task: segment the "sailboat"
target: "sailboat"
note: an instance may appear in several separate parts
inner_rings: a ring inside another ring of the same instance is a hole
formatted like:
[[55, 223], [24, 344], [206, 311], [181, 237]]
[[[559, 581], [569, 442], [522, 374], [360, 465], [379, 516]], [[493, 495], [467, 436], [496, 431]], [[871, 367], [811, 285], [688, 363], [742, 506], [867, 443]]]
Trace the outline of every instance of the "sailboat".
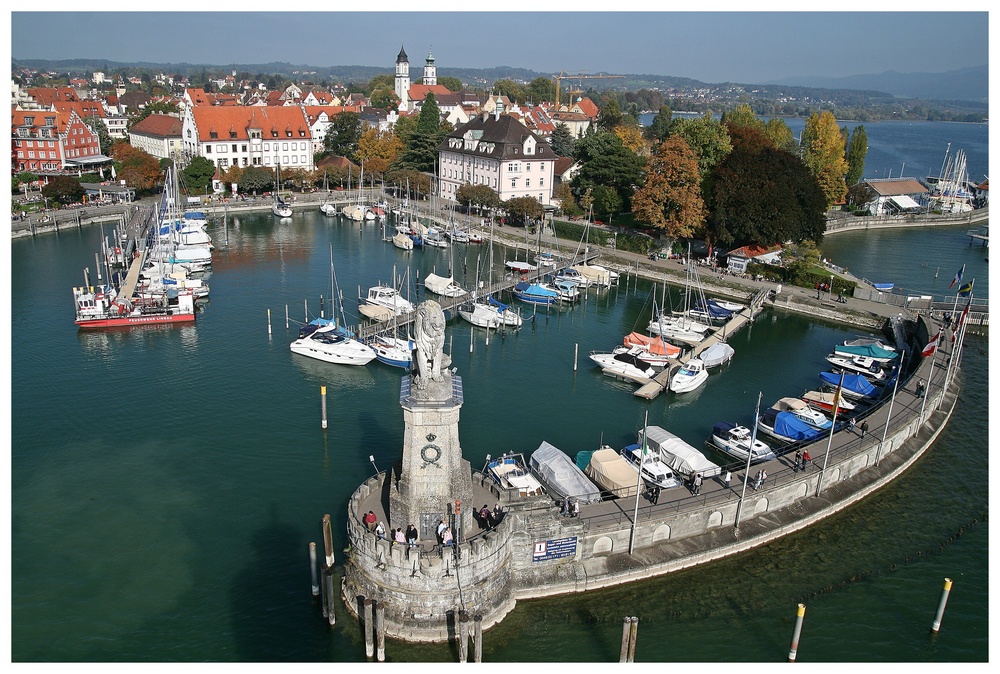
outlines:
[[[472, 294], [469, 301], [459, 306], [458, 313], [465, 320], [475, 326], [496, 329], [511, 327], [516, 328], [521, 326], [522, 318], [512, 307], [497, 300], [488, 292], [485, 296], [476, 297]], [[489, 240], [489, 261], [487, 266], [492, 277], [493, 253], [493, 233], [491, 224]], [[481, 287], [481, 282], [477, 277], [477, 287]], [[488, 283], [492, 284], [492, 278], [488, 278]], [[476, 272], [478, 277], [481, 270]]]
[[386, 365], [408, 369], [412, 366], [412, 353], [415, 348], [415, 342], [408, 334], [404, 337], [399, 336], [399, 327], [396, 320], [396, 315], [393, 315], [392, 326], [390, 332], [377, 334], [366, 340], [366, 344], [375, 352], [376, 359]]
[[[290, 352], [330, 363], [350, 365], [365, 365], [376, 357], [375, 351], [370, 347], [356, 340], [351, 332], [347, 330], [343, 312], [343, 300], [339, 298], [340, 324], [336, 319], [336, 309], [330, 311], [335, 318], [331, 321], [318, 321], [319, 327], [312, 331], [308, 331], [290, 344]], [[333, 263], [332, 243], [330, 249], [331, 280], [332, 288], [331, 306], [338, 302], [339, 295]]]
[[280, 192], [281, 181], [280, 180], [280, 164], [276, 164], [276, 181], [274, 195], [274, 199], [271, 206], [271, 210], [274, 215], [283, 218], [290, 218], [292, 215], [292, 210], [290, 206], [281, 199]]
[[[354, 221], [364, 221], [366, 210], [362, 202], [363, 186], [363, 177], [364, 165], [362, 161], [361, 171], [361, 175], [356, 203], [344, 207], [343, 211], [343, 215]], [[348, 189], [351, 189], [349, 184]], [[350, 183], [350, 174], [349, 181]]]
[[328, 200], [330, 192], [329, 193], [327, 175], [324, 171], [324, 190], [327, 195], [327, 199], [324, 200], [320, 207], [320, 211], [327, 216], [337, 216], [337, 209], [335, 204], [329, 202]]

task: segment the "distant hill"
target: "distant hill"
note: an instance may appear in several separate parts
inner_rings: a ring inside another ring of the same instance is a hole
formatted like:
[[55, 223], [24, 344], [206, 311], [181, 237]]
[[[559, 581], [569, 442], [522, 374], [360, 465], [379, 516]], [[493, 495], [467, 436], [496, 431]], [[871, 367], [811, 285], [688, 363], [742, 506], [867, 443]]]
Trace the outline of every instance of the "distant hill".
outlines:
[[831, 89], [874, 90], [887, 92], [901, 98], [917, 98], [927, 100], [971, 101], [984, 102], [988, 97], [988, 66], [984, 65], [940, 73], [903, 73], [888, 71], [878, 74], [868, 74], [834, 78], [817, 76], [801, 76], [776, 80], [768, 84], [791, 85]]

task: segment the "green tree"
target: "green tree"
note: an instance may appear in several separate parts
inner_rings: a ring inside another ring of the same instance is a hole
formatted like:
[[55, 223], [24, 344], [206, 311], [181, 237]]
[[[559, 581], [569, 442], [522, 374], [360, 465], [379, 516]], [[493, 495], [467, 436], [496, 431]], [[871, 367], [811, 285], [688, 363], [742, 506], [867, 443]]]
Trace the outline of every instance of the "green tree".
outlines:
[[732, 151], [733, 147], [727, 127], [707, 113], [705, 116], [689, 119], [678, 119], [673, 126], [672, 135], [677, 135], [683, 138], [698, 157], [698, 162], [702, 179], [706, 178], [713, 168], [718, 164]]
[[626, 206], [631, 203], [631, 198], [634, 187], [642, 180], [643, 159], [627, 148], [614, 132], [599, 130], [576, 141], [573, 155], [582, 165], [572, 182], [575, 193], [580, 194], [598, 185], [613, 187], [618, 193]]
[[83, 122], [97, 135], [99, 142], [100, 152], [106, 155], [109, 151], [113, 141], [102, 118], [95, 116], [88, 116], [83, 118]]
[[443, 77], [438, 77], [438, 84], [445, 87], [450, 91], [454, 93], [461, 91], [464, 87], [462, 82], [459, 78], [450, 76], [445, 76]]
[[370, 126], [360, 137], [355, 157], [359, 161], [363, 161], [367, 172], [371, 171], [373, 175], [382, 176], [396, 159], [403, 148], [403, 144], [393, 131], [380, 131], [376, 128]]
[[201, 156], [198, 156], [193, 158], [186, 168], [183, 170], [184, 182], [192, 192], [201, 194], [206, 187], [210, 185], [213, 177], [216, 171], [216, 167], [213, 162]]
[[851, 135], [846, 154], [847, 169], [845, 182], [848, 186], [852, 186], [858, 183], [863, 175], [868, 146], [866, 131], [863, 125], [856, 126]]
[[575, 140], [566, 123], [558, 122], [550, 137], [550, 143], [555, 153], [559, 156], [563, 157], [572, 156]]
[[394, 90], [395, 84], [395, 78], [393, 75], [381, 74], [373, 77], [368, 83], [367, 88], [367, 92], [372, 93], [380, 89], [386, 88], [391, 91]]
[[324, 141], [324, 150], [329, 154], [347, 157], [352, 157], [357, 150], [357, 145], [361, 135], [361, 122], [358, 114], [353, 112], [342, 112], [333, 119], [328, 127]]
[[433, 93], [429, 93], [423, 103], [417, 120], [416, 131], [419, 134], [436, 134], [440, 129], [441, 120], [440, 117], [440, 110]]
[[721, 117], [721, 123], [731, 127], [739, 127], [763, 130], [764, 122], [758, 119], [750, 105], [745, 103], [742, 103], [724, 112]]
[[613, 216], [622, 212], [623, 201], [619, 195], [613, 188], [602, 185], [596, 185], [593, 190], [593, 201], [594, 213], [597, 218], [609, 222], [612, 220]]
[[474, 185], [470, 183], [466, 183], [459, 187], [455, 194], [456, 200], [466, 208], [471, 205], [481, 208], [492, 208], [498, 206], [500, 202], [499, 196], [496, 191], [487, 185], [483, 184]]
[[690, 237], [704, 225], [706, 211], [701, 192], [701, 182], [698, 156], [681, 136], [675, 134], [659, 145], [647, 163], [644, 185], [636, 191], [633, 200], [633, 212], [638, 220], [649, 224], [672, 238]]
[[249, 166], [242, 170], [242, 173], [239, 179], [239, 187], [241, 192], [246, 193], [261, 193], [272, 188], [275, 181], [275, 173], [269, 169], [259, 166]]
[[533, 102], [538, 103], [545, 101], [554, 101], [556, 90], [555, 82], [551, 79], [546, 77], [536, 77], [527, 85], [526, 92]]
[[843, 199], [846, 194], [845, 176], [847, 172], [847, 162], [845, 158], [845, 144], [834, 115], [828, 111], [821, 113], [813, 113], [806, 122], [802, 136], [803, 161], [815, 177], [826, 197], [827, 208]]
[[610, 98], [600, 110], [597, 121], [597, 126], [602, 129], [610, 131], [622, 123], [624, 117], [619, 103], [616, 98]]
[[798, 143], [792, 131], [784, 119], [775, 117], [768, 120], [764, 125], [763, 133], [772, 143], [777, 149], [781, 149], [792, 153], [796, 153], [798, 147]]
[[672, 109], [667, 105], [661, 105], [651, 124], [646, 131], [647, 138], [655, 143], [659, 143], [665, 140], [669, 134], [672, 117]]
[[513, 103], [522, 103], [527, 99], [527, 95], [524, 89], [518, 83], [508, 79], [502, 79], [494, 82], [492, 91], [499, 95], [505, 96]]
[[399, 104], [399, 98], [391, 88], [382, 87], [373, 91], [369, 98], [371, 107], [388, 111], [397, 109]]
[[58, 204], [63, 205], [80, 202], [86, 192], [82, 186], [78, 178], [71, 176], [56, 176], [51, 178], [41, 191], [43, 196], [49, 200]]
[[396, 135], [404, 145], [408, 144], [411, 137], [416, 131], [417, 121], [417, 117], [413, 115], [406, 115], [398, 118], [393, 128]]
[[706, 205], [709, 211], [706, 227], [709, 238], [718, 244], [732, 248], [747, 244], [768, 245], [786, 241], [821, 240], [825, 227], [826, 200], [818, 182], [800, 158], [783, 150], [776, 149], [757, 131], [762, 147], [740, 143], [714, 170], [704, 190]]
[[13, 181], [13, 188], [15, 191], [20, 189], [22, 185], [36, 183], [39, 179], [39, 175], [30, 172], [24, 171], [15, 175]]
[[552, 198], [559, 202], [561, 210], [568, 215], [577, 215], [581, 213], [581, 209], [577, 205], [569, 183], [561, 182], [554, 187]]
[[526, 221], [538, 220], [542, 217], [544, 210], [540, 202], [531, 197], [516, 197], [503, 202], [503, 206], [507, 212], [509, 217], [508, 224], [515, 225], [524, 225]]

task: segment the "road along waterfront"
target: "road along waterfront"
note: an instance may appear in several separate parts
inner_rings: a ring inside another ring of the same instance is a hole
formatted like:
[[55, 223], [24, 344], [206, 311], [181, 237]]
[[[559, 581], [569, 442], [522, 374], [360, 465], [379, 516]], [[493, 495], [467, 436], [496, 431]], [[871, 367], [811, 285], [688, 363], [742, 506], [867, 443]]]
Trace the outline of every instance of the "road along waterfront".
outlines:
[[[448, 254], [399, 253], [373, 231], [301, 213], [285, 226], [266, 214], [229, 219], [229, 246], [218, 249], [211, 279], [213, 298], [194, 326], [85, 335], [72, 328], [69, 289], [93, 260], [99, 229], [72, 230], [12, 242], [12, 657], [23, 660], [218, 661], [364, 661], [362, 630], [339, 606], [337, 627], [328, 629], [309, 590], [307, 541], [320, 539], [318, 513], [329, 511], [335, 522], [346, 522], [348, 495], [374, 472], [398, 458], [402, 443], [398, 369], [372, 366], [352, 369], [307, 362], [287, 352], [296, 328], [281, 325], [285, 304], [300, 322], [304, 299], [314, 316], [330, 285], [328, 245], [333, 242], [338, 275], [350, 308], [353, 287], [390, 278], [393, 266], [447, 267]], [[987, 383], [984, 377], [966, 377], [953, 418], [933, 447], [904, 477], [827, 521], [734, 558], [617, 588], [519, 604], [484, 640], [484, 659], [494, 661], [609, 661], [617, 659], [623, 613], [642, 616], [636, 660], [783, 661], [798, 600], [809, 604], [798, 661], [986, 661], [987, 607], [986, 453]], [[530, 453], [544, 438], [567, 452], [633, 442], [644, 415], [699, 447], [715, 420], [748, 420], [759, 389], [767, 402], [814, 386], [831, 344], [856, 334], [853, 328], [767, 308], [758, 321], [734, 337], [735, 361], [692, 397], [668, 395], [648, 403], [588, 366], [573, 372], [573, 346], [604, 349], [650, 316], [652, 285], [634, 281], [614, 292], [595, 293], [573, 310], [539, 312], [534, 323], [504, 338], [449, 322], [450, 352], [467, 385], [461, 431], [466, 458], [478, 469], [488, 453], [515, 450]], [[392, 643], [386, 653], [394, 661], [452, 661], [450, 646]], [[956, 579], [941, 634], [931, 643], [925, 635], [945, 575]], [[964, 357], [965, 371], [986, 372], [986, 342], [978, 340]], [[320, 432], [319, 386], [329, 387], [330, 431]], [[53, 606], [59, 604], [59, 639], [52, 633]], [[211, 230], [217, 245], [226, 239], [217, 221]], [[272, 310], [274, 335], [267, 337], [267, 308]], [[334, 529], [340, 565], [343, 531]], [[65, 314], [65, 330], [52, 323]]]

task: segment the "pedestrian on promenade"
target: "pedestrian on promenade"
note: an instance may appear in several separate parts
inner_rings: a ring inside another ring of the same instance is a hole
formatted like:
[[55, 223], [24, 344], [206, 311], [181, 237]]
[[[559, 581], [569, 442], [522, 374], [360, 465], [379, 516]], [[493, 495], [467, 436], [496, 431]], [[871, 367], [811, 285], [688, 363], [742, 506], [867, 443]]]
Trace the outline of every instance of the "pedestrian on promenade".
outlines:
[[794, 460], [793, 471], [796, 472], [799, 470], [802, 460], [803, 455], [801, 449], [797, 449], [794, 456]]
[[374, 532], [379, 539], [386, 540], [386, 533], [385, 528], [382, 522], [378, 522], [376, 528], [375, 526]]
[[768, 476], [767, 475], [766, 470], [762, 470], [761, 472], [760, 481], [760, 486], [763, 486], [766, 481]]
[[811, 461], [811, 457], [808, 451], [809, 450], [805, 450], [803, 454], [802, 466], [802, 470], [805, 471], [809, 462]]
[[410, 524], [407, 529], [406, 534], [406, 539], [407, 543], [410, 548], [416, 547], [416, 543], [418, 538], [418, 531], [414, 524]]
[[861, 437], [864, 438], [867, 433], [868, 429], [868, 425], [867, 420], [866, 420], [862, 422], [861, 427]]
[[660, 492], [660, 486], [654, 485], [651, 490], [650, 496], [650, 500], [651, 504], [656, 505], [658, 501], [658, 499]]
[[570, 508], [569, 499], [568, 495], [564, 497], [561, 506], [561, 515], [565, 517], [565, 516], [569, 516], [570, 512]]
[[444, 532], [447, 528], [445, 520], [441, 519], [437, 527], [436, 532], [439, 544], [443, 543], [443, 538]]
[[692, 470], [689, 475], [688, 484], [689, 490], [694, 494], [695, 480], [695, 471]]
[[854, 433], [855, 425], [856, 421], [855, 418], [850, 418], [848, 426], [848, 430], [853, 433]]
[[449, 547], [453, 546], [453, 536], [451, 531], [449, 527], [445, 527], [442, 534], [442, 542], [444, 546]]
[[580, 505], [578, 500], [572, 500], [572, 513], [571, 517], [575, 518], [579, 516], [580, 510]]
[[405, 535], [401, 527], [396, 529], [394, 536], [394, 543], [400, 545], [405, 545], [406, 541]]
[[700, 473], [695, 475], [694, 482], [694, 494], [699, 495], [701, 490], [702, 482], [702, 477]]
[[725, 474], [724, 481], [724, 485], [727, 490], [730, 488], [730, 484], [732, 476], [731, 471], [727, 470]]
[[752, 487], [755, 491], [759, 489], [762, 481], [762, 471], [758, 470], [754, 477], [754, 481]]
[[364, 517], [363, 521], [366, 527], [370, 532], [374, 531], [377, 520], [377, 518], [373, 511], [370, 510]]
[[925, 383], [923, 379], [920, 379], [917, 385], [916, 390], [916, 395], [919, 399], [919, 397], [923, 397], [925, 389]]
[[816, 293], [817, 291], [816, 299], [821, 299], [821, 296], [820, 283], [817, 282], [816, 287]]
[[491, 522], [494, 527], [499, 524], [503, 517], [503, 512], [501, 508], [497, 502], [492, 510], [491, 517]]

